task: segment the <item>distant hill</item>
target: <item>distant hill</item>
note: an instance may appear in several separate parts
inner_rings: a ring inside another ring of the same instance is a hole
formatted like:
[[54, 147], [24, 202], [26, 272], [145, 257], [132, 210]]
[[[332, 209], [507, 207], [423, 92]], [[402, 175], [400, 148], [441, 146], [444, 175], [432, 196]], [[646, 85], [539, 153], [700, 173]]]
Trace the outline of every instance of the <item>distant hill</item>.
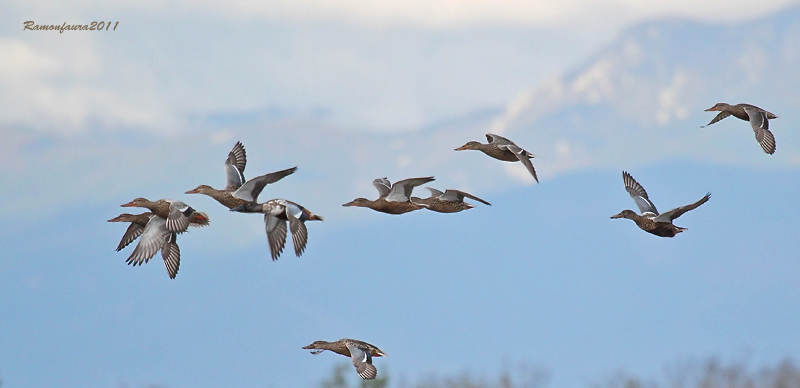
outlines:
[[[800, 114], [797, 109], [800, 104], [800, 7], [794, 7], [756, 21], [729, 26], [713, 25], [684, 20], [670, 20], [645, 23], [624, 31], [613, 44], [597, 53], [577, 70], [520, 94], [492, 124], [492, 130], [503, 133], [523, 144], [530, 144], [533, 152], [541, 155], [542, 174], [590, 166], [629, 166], [638, 162], [651, 162], [671, 158], [687, 158], [700, 161], [765, 165], [778, 164], [800, 166]], [[714, 113], [702, 111], [718, 102], [751, 103], [776, 113], [780, 118], [771, 125], [778, 144], [778, 152], [772, 158], [762, 153], [747, 123], [731, 118], [704, 129], [699, 129], [714, 117]]]

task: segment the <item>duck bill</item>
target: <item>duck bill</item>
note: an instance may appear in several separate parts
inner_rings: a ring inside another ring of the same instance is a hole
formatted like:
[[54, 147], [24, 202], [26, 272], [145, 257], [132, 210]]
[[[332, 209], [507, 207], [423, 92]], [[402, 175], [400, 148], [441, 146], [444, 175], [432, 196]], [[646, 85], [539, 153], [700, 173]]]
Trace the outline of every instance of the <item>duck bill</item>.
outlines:
[[312, 344], [302, 347], [302, 349], [315, 349], [313, 342]]
[[467, 145], [466, 145], [459, 147], [453, 150], [457, 151], [466, 150], [468, 150], [469, 149]]
[[116, 217], [115, 217], [107, 221], [108, 222], [122, 222], [121, 217], [123, 216], [121, 215]]
[[122, 207], [134, 207], [136, 206], [133, 201], [130, 202], [125, 204], [119, 205]]
[[351, 201], [351, 202], [346, 203], [341, 206], [345, 207], [350, 207], [355, 206], [355, 201]]
[[719, 111], [719, 110], [716, 106], [714, 107], [712, 107], [710, 108], [704, 110], [708, 112], [711, 111]]
[[197, 189], [193, 189], [185, 192], [185, 194], [198, 194], [199, 192], [200, 191], [196, 188]]
[[619, 213], [619, 214], [614, 215], [609, 218], [614, 219], [624, 218], [623, 213]]

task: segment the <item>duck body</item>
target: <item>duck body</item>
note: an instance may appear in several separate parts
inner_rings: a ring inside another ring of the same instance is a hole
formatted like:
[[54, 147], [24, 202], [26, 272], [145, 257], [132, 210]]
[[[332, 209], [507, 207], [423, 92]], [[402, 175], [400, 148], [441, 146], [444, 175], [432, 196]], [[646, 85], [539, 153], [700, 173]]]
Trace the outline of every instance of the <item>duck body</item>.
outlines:
[[454, 213], [473, 208], [473, 206], [463, 201], [464, 197], [473, 199], [488, 205], [492, 205], [484, 200], [462, 191], [452, 189], [448, 189], [444, 192], [429, 187], [425, 187], [432, 193], [428, 198], [422, 198], [412, 197], [412, 202], [422, 206], [432, 211], [443, 213]]
[[149, 209], [153, 214], [166, 220], [166, 226], [169, 231], [179, 233], [185, 232], [189, 226], [207, 226], [210, 221], [207, 214], [202, 212], [198, 212], [194, 209], [181, 201], [173, 200], [160, 199], [156, 201], [151, 201], [141, 197], [135, 199], [128, 203], [121, 205], [123, 207], [141, 207]]
[[623, 170], [623, 180], [626, 190], [640, 209], [641, 215], [631, 210], [625, 210], [609, 218], [615, 219], [624, 218], [633, 220], [640, 229], [649, 233], [662, 237], [672, 237], [689, 229], [675, 226], [672, 221], [683, 214], [698, 207], [706, 202], [710, 199], [710, 193], [708, 193], [702, 198], [696, 202], [691, 204], [673, 209], [663, 213], [659, 213], [643, 187], [628, 173]]
[[365, 198], [359, 198], [342, 205], [346, 207], [366, 207], [384, 213], [396, 215], [402, 214], [423, 208], [423, 206], [411, 201], [411, 194], [414, 187], [421, 185], [434, 180], [434, 177], [424, 177], [420, 178], [411, 178], [399, 181], [393, 184], [386, 178], [374, 179], [373, 184], [379, 192], [379, 198], [373, 201]]
[[646, 232], [662, 237], [673, 237], [679, 233], [688, 230], [684, 228], [673, 225], [671, 222], [656, 222], [652, 218], [641, 216], [630, 210], [626, 210], [619, 214], [611, 217], [612, 219], [617, 218], [625, 218], [633, 220], [640, 229]]
[[537, 183], [539, 182], [536, 172], [530, 159], [535, 157], [535, 155], [523, 149], [510, 140], [501, 136], [493, 134], [486, 134], [488, 144], [483, 144], [475, 141], [471, 141], [460, 147], [455, 149], [456, 151], [467, 150], [478, 150], [491, 157], [500, 160], [508, 162], [521, 162], [533, 177]]
[[303, 347], [303, 349], [315, 349], [311, 354], [319, 354], [326, 350], [348, 357], [350, 357], [357, 372], [362, 379], [367, 380], [371, 380], [377, 378], [377, 370], [372, 363], [372, 357], [378, 357], [387, 356], [385, 352], [373, 345], [362, 341], [351, 339], [342, 339], [334, 342], [320, 341], [316, 341], [309, 345]]
[[248, 202], [255, 202], [258, 196], [267, 184], [274, 183], [295, 172], [297, 167], [287, 169], [259, 176], [246, 181], [245, 182], [244, 171], [246, 164], [246, 155], [245, 150], [241, 142], [237, 142], [229, 153], [224, 164], [226, 175], [226, 185], [225, 189], [221, 190], [216, 189], [208, 185], [200, 185], [195, 188], [186, 192], [186, 194], [203, 194], [211, 197], [224, 206], [230, 209], [245, 205]]
[[247, 213], [263, 213], [267, 237], [273, 261], [278, 259], [284, 248], [287, 235], [287, 221], [291, 232], [296, 256], [301, 257], [307, 244], [308, 234], [304, 221], [315, 220], [323, 221], [323, 219], [297, 203], [283, 199], [274, 199], [262, 203], [248, 202], [241, 206], [232, 208], [231, 211]]
[[752, 128], [756, 139], [766, 153], [770, 154], [774, 154], [776, 147], [775, 137], [769, 129], [769, 119], [775, 119], [779, 117], [774, 114], [756, 106], [748, 104], [740, 104], [732, 105], [725, 103], [718, 103], [704, 111], [720, 111], [705, 127], [711, 125], [729, 116], [733, 116], [739, 119], [750, 122]]

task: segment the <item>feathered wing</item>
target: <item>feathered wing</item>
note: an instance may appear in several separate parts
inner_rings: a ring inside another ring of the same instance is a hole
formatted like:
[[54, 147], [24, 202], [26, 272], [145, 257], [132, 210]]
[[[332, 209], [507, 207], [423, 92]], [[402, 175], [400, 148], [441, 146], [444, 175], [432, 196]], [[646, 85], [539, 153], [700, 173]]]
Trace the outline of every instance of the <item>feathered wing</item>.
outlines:
[[365, 380], [371, 380], [377, 378], [377, 369], [372, 363], [372, 357], [368, 349], [364, 349], [348, 344], [347, 347], [351, 354], [351, 360], [359, 376]]
[[245, 179], [243, 174], [246, 164], [246, 153], [241, 142], [237, 142], [229, 153], [225, 163], [225, 167], [227, 179], [226, 190], [232, 191], [237, 189], [244, 183]]
[[744, 109], [748, 116], [750, 123], [755, 135], [756, 139], [762, 147], [765, 152], [769, 154], [774, 154], [776, 147], [776, 143], [773, 135], [769, 129], [769, 123], [766, 112], [762, 110], [745, 106]]
[[149, 261], [163, 246], [166, 238], [169, 233], [166, 228], [166, 221], [160, 217], [152, 215], [144, 229], [140, 239], [134, 250], [126, 261], [129, 264], [136, 265], [140, 265]]
[[144, 231], [144, 227], [136, 223], [131, 223], [127, 229], [120, 242], [117, 248], [116, 247], [116, 251], [120, 251], [127, 246], [132, 242], [138, 238]]
[[493, 143], [494, 144], [498, 146], [509, 145], [514, 145], [516, 144], [506, 138], [503, 137], [495, 134], [486, 134], [487, 141], [491, 144]]
[[176, 242], [177, 234], [175, 233], [167, 233], [165, 240], [161, 248], [162, 257], [167, 271], [170, 278], [174, 279], [178, 272], [180, 264], [180, 250]]
[[373, 184], [379, 192], [379, 199], [384, 198], [390, 193], [391, 189], [391, 185], [390, 181], [386, 178], [378, 178], [373, 181]]
[[700, 127], [703, 128], [709, 126], [731, 115], [731, 113], [727, 111], [720, 111], [720, 113], [716, 115], [714, 119], [713, 119], [706, 125]]
[[287, 235], [286, 221], [280, 219], [268, 213], [265, 213], [264, 218], [266, 232], [271, 255], [273, 261], [278, 259], [284, 248]]
[[444, 194], [439, 197], [440, 200], [452, 202], [463, 202], [463, 198], [466, 197], [488, 205], [492, 205], [490, 203], [475, 196], [465, 192], [451, 189], [447, 189]]
[[393, 184], [391, 190], [384, 200], [392, 202], [408, 202], [414, 187], [436, 180], [432, 177], [424, 177], [422, 178], [411, 178], [396, 182]]
[[292, 235], [293, 244], [296, 256], [300, 257], [302, 254], [306, 246], [308, 236], [307, 229], [303, 221], [301, 221], [290, 204], [287, 204], [285, 212], [289, 225], [289, 229]]
[[254, 203], [266, 185], [276, 182], [293, 173], [297, 170], [297, 167], [287, 169], [263, 175], [250, 179], [239, 187], [232, 195], [237, 198]]
[[650, 216], [656, 216], [659, 214], [654, 204], [650, 201], [647, 193], [643, 187], [627, 172], [623, 171], [623, 179], [626, 190], [638, 206], [641, 215], [645, 216], [648, 212]]
[[425, 188], [431, 192], [431, 197], [439, 197], [444, 194], [443, 192], [431, 187], [427, 187]]
[[531, 174], [534, 178], [537, 183], [539, 182], [536, 172], [530, 160], [531, 154], [527, 151], [515, 145], [511, 144], [509, 145], [501, 146], [501, 148], [505, 148], [515, 154], [519, 160], [526, 168]]
[[169, 213], [166, 222], [166, 229], [171, 232], [182, 233], [187, 230], [190, 223], [189, 217], [195, 210], [181, 201], [169, 200]]
[[671, 223], [675, 219], [676, 219], [685, 213], [696, 208], [705, 203], [710, 199], [710, 193], [707, 193], [703, 198], [692, 204], [676, 208], [668, 211], [654, 218], [653, 221], [658, 222], [667, 222]]

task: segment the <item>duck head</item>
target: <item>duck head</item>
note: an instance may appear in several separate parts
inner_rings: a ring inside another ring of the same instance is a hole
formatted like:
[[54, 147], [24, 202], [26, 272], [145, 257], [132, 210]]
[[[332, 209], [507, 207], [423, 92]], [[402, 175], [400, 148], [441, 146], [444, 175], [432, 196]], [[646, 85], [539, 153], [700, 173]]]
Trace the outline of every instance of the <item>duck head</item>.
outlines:
[[152, 202], [150, 201], [145, 198], [140, 197], [135, 199], [128, 203], [121, 205], [121, 207], [146, 207], [147, 203], [148, 204]]
[[199, 185], [194, 189], [184, 192], [187, 194], [206, 194], [211, 192], [215, 189], [207, 185]]
[[369, 203], [373, 202], [365, 198], [357, 198], [341, 206], [346, 207], [350, 207], [354, 206], [361, 207], [369, 207]]
[[722, 111], [726, 108], [731, 106], [730, 105], [726, 103], [717, 103], [712, 107], [705, 110], [706, 111]]
[[625, 218], [630, 219], [634, 219], [637, 215], [634, 211], [630, 210], [624, 210], [618, 214], [615, 215], [610, 217], [612, 219]]
[[460, 147], [455, 149], [456, 151], [467, 150], [473, 150], [478, 149], [481, 145], [482, 144], [476, 141], [471, 141], [469, 142], [468, 142], [464, 145]]

